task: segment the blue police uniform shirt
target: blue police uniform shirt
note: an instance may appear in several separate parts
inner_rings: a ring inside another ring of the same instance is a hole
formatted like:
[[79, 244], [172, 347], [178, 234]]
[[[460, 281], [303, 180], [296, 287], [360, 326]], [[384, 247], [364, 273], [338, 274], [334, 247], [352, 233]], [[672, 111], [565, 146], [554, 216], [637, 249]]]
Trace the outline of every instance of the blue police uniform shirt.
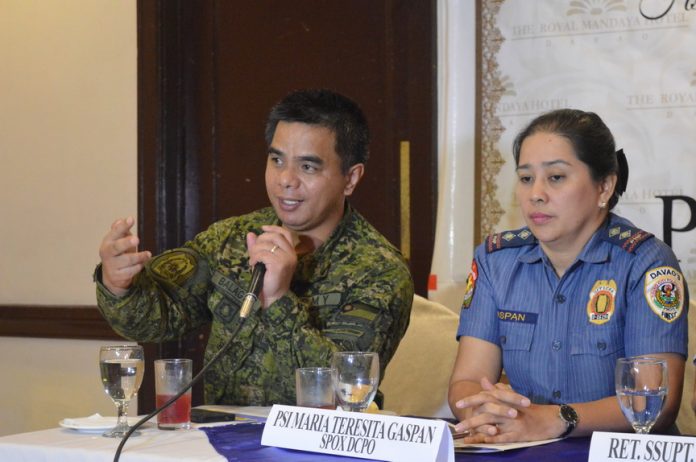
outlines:
[[650, 234], [635, 228], [629, 221], [611, 213], [607, 220], [591, 238], [575, 261], [559, 279], [547, 257], [528, 228], [492, 235], [476, 250], [464, 303], [462, 307], [457, 337], [469, 335], [496, 344], [502, 351], [503, 367], [514, 390], [538, 404], [588, 402], [615, 395], [614, 368], [618, 357], [671, 352], [687, 356], [687, 323], [688, 291], [676, 258], [668, 246]]

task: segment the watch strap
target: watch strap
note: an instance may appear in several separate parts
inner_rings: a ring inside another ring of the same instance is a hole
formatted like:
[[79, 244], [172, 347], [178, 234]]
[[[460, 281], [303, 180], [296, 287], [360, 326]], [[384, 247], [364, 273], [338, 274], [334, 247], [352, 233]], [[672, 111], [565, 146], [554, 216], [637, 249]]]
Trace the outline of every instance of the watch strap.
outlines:
[[566, 424], [566, 430], [558, 437], [564, 438], [570, 434], [577, 426], [579, 419], [576, 411], [570, 406], [566, 404], [559, 404], [559, 416], [562, 421]]

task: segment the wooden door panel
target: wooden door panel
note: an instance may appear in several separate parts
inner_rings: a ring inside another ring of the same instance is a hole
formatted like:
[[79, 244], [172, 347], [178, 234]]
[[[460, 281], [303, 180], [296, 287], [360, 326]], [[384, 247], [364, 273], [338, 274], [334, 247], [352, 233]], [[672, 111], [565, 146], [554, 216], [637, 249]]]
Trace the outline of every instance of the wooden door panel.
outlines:
[[[264, 183], [266, 148], [263, 135], [266, 116], [271, 106], [290, 91], [302, 88], [330, 88], [350, 96], [361, 105], [369, 121], [372, 137], [366, 174], [350, 202], [398, 248], [401, 243], [400, 184], [400, 141], [409, 141], [413, 155], [409, 163], [411, 188], [410, 263], [418, 294], [425, 295], [433, 248], [436, 204], [435, 53], [435, 0], [353, 0], [349, 1], [303, 0], [284, 1], [138, 0], [139, 94], [139, 231], [144, 247], [156, 252], [179, 245], [215, 221], [268, 205]], [[149, 355], [200, 355], [207, 341], [205, 330], [173, 344], [149, 346]], [[155, 399], [148, 396], [151, 378], [146, 376], [140, 401], [141, 412], [151, 408]], [[201, 402], [202, 390], [194, 388], [194, 402]]]
[[[352, 1], [349, 8], [326, 8], [327, 2], [261, 2], [263, 6], [237, 11], [232, 3], [220, 2], [217, 13], [217, 41], [228, 45], [218, 48], [216, 63], [218, 70], [218, 154], [219, 162], [218, 217], [236, 215], [267, 204], [263, 178], [266, 156], [266, 149], [263, 133], [265, 119], [271, 106], [290, 91], [299, 88], [330, 88], [346, 94], [359, 102], [368, 117], [373, 137], [371, 145], [372, 156], [367, 166], [367, 175], [351, 202], [398, 246], [398, 183], [383, 179], [392, 177], [393, 172], [385, 175], [387, 165], [394, 164], [396, 150], [387, 149], [386, 128], [388, 108], [384, 97], [388, 79], [384, 11], [374, 7], [374, 0]], [[375, 201], [381, 204], [381, 210], [374, 210]], [[240, 159], [244, 159], [245, 166], [240, 166]], [[250, 23], [264, 26], [248, 27]]]

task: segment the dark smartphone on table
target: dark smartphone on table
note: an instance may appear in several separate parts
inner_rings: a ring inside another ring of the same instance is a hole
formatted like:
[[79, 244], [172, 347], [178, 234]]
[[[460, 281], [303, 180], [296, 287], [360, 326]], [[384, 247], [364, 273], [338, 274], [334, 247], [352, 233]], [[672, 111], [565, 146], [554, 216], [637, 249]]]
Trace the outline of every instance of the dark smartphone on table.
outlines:
[[236, 417], [235, 413], [230, 413], [226, 412], [209, 410], [196, 408], [191, 408], [191, 422], [196, 423], [208, 423], [217, 422], [234, 421]]

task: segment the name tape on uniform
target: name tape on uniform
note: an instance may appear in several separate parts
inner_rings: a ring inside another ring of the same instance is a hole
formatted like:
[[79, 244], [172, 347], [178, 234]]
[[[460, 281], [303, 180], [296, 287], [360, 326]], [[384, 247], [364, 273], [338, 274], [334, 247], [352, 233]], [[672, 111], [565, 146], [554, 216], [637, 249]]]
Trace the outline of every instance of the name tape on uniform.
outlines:
[[588, 462], [621, 461], [642, 461], [696, 462], [696, 439], [692, 437], [643, 434], [603, 432], [594, 432], [592, 436]]
[[413, 461], [454, 462], [454, 453], [452, 436], [444, 421], [366, 413], [359, 413], [281, 405], [274, 405], [267, 418], [261, 441], [263, 445], [314, 452], [388, 461], [409, 462]]

